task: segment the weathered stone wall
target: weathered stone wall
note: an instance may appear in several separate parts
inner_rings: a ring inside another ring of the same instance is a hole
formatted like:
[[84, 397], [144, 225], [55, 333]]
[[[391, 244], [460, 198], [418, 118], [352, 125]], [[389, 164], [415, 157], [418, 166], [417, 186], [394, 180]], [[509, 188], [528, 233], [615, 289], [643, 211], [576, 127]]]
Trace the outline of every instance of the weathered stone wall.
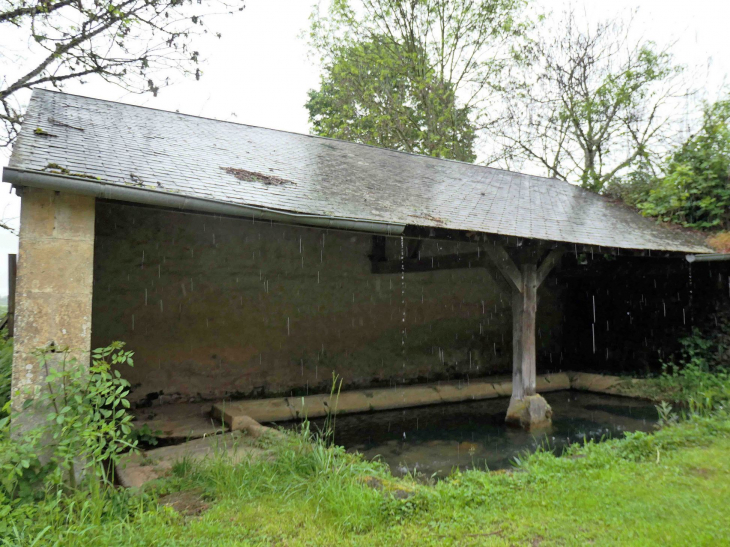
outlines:
[[51, 191], [26, 188], [22, 193], [20, 238], [16, 292], [16, 314], [12, 376], [13, 408], [17, 411], [30, 390], [40, 385], [45, 377], [45, 371], [40, 368], [34, 351], [52, 343], [58, 347], [69, 347], [81, 366], [88, 366], [91, 332], [92, 283], [94, 242], [95, 200], [89, 197], [77, 196]]
[[[370, 265], [371, 237], [367, 235], [165, 211], [99, 201], [97, 208], [93, 334], [94, 348], [122, 339], [136, 352], [135, 367], [122, 372], [134, 385], [133, 400], [241, 397], [328, 391], [335, 372], [347, 388], [477, 376], [511, 371], [510, 296], [502, 293], [483, 267], [407, 274], [372, 275]], [[548, 371], [559, 340], [560, 311], [554, 283], [547, 281], [539, 307], [538, 371]], [[462, 243], [426, 241], [420, 256], [476, 251], [475, 247]], [[386, 247], [390, 259], [400, 260], [401, 239], [390, 238]]]

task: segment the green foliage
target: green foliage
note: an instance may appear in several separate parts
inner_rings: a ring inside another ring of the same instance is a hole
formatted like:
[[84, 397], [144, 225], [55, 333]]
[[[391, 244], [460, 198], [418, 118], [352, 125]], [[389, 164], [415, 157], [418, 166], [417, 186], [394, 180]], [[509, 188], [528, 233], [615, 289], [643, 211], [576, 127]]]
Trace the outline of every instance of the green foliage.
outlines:
[[0, 418], [9, 413], [9, 407], [11, 392], [12, 359], [13, 353], [13, 342], [12, 338], [6, 338], [2, 332], [0, 332]]
[[656, 180], [654, 188], [650, 190], [647, 197], [638, 204], [644, 214], [685, 226], [704, 230], [730, 227], [730, 98], [704, 107], [703, 125], [699, 132], [691, 137], [668, 158], [664, 176]]
[[156, 446], [159, 441], [158, 439], [162, 432], [158, 430], [153, 431], [146, 423], [139, 427], [132, 429], [130, 435], [130, 439], [139, 445]]
[[520, 38], [527, 24], [520, 20], [523, 0], [415, 0], [411, 2], [396, 0], [364, 0], [356, 9], [349, 0], [335, 0], [323, 17], [316, 7], [311, 19], [310, 45], [321, 61], [323, 69], [319, 89], [310, 91], [307, 104], [314, 133], [393, 149], [470, 162], [475, 160], [474, 147], [477, 128], [491, 118], [494, 109], [489, 108], [500, 74], [518, 49], [509, 47]]
[[306, 500], [320, 510], [337, 516], [342, 522], [343, 527], [353, 531], [365, 531], [383, 520], [381, 507], [384, 502], [382, 494], [363, 483], [363, 477], [379, 477], [387, 481], [387, 468], [381, 463], [364, 461], [361, 456], [346, 453], [342, 447], [330, 446], [325, 436], [312, 434], [306, 421], [298, 433], [289, 435], [272, 443], [264, 443], [271, 452], [271, 459], [253, 460], [242, 465], [234, 465], [223, 455], [200, 462], [184, 462], [174, 468], [176, 489], [196, 487], [203, 487], [208, 497], [248, 500], [272, 497], [285, 503], [289, 500]]
[[624, 175], [620, 177], [616, 177], [607, 182], [603, 192], [607, 196], [617, 199], [633, 207], [637, 207], [647, 199], [652, 189], [656, 188], [656, 176], [650, 163], [646, 161], [639, 161]]
[[[46, 373], [45, 385], [29, 395], [24, 404], [24, 412], [38, 423], [17, 431], [18, 426], [7, 417], [0, 421], [0, 469], [2, 473], [2, 491], [10, 498], [27, 495], [42, 485], [56, 489], [67, 487], [74, 491], [79, 477], [98, 478], [106, 485], [113, 484], [113, 467], [118, 461], [122, 451], [135, 448], [137, 441], [130, 438], [132, 417], [127, 411], [130, 402], [126, 399], [129, 385], [117, 370], [111, 371], [111, 365], [133, 365], [132, 351], [124, 351], [122, 342], [114, 342], [110, 346], [92, 351], [92, 363], [88, 370], [71, 357], [67, 349], [55, 353], [47, 349], [37, 351], [38, 360]], [[22, 437], [23, 442], [16, 442], [14, 438]]]
[[[300, 432], [269, 444], [271, 458], [233, 462], [222, 455], [199, 462], [183, 461], [173, 468], [173, 476], [146, 493], [112, 489], [80, 491], [67, 496], [53, 496], [34, 504], [8, 504], [0, 499], [0, 542], [10, 545], [67, 545], [353, 545], [476, 545], [533, 544], [539, 536], [547, 544], [574, 545], [651, 545], [723, 544], [728, 532], [730, 492], [730, 420], [725, 413], [704, 416], [694, 416], [650, 434], [636, 433], [621, 439], [572, 446], [564, 458], [542, 451], [524, 459], [514, 472], [459, 471], [431, 486], [392, 478], [382, 465], [365, 461], [312, 437], [306, 425]], [[201, 517], [186, 517], [183, 510], [158, 505], [157, 497], [189, 493], [203, 499], [207, 510]]]
[[473, 149], [475, 133], [470, 121], [468, 107], [458, 107], [453, 85], [440, 81], [421, 50], [408, 52], [398, 44], [389, 43], [385, 37], [377, 37], [370, 41], [343, 47], [338, 50], [332, 63], [324, 68], [319, 90], [310, 90], [307, 107], [314, 134], [398, 150], [470, 162], [476, 158]]
[[[134, 539], [140, 533], [134, 530], [136, 526], [156, 526], [162, 531], [176, 520], [176, 514], [157, 505], [155, 498], [147, 494], [123, 489], [102, 488], [90, 483], [85, 489], [66, 493], [57, 492], [31, 503], [18, 500], [11, 501], [0, 495], [0, 545], [6, 546], [57, 545], [150, 545], [150, 541]], [[103, 531], [106, 537], [102, 539], [97, 536]]]

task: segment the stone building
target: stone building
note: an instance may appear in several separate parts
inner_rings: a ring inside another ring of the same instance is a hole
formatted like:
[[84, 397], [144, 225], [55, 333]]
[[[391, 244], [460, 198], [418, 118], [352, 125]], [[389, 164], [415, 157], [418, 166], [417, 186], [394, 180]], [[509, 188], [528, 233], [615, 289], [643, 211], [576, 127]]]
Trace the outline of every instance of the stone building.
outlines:
[[89, 350], [121, 339], [136, 353], [135, 368], [123, 371], [133, 385], [132, 400], [138, 404], [327, 392], [336, 373], [347, 389], [513, 373], [513, 403], [535, 395], [535, 371], [570, 367], [562, 359], [565, 284], [550, 272], [587, 255], [674, 257], [712, 251], [691, 235], [666, 229], [619, 204], [562, 181], [316, 137], [230, 123], [36, 89], [33, 94], [19, 138], [3, 177], [22, 197], [13, 387], [17, 399], [44, 376], [31, 353], [50, 344], [69, 347], [87, 363]]

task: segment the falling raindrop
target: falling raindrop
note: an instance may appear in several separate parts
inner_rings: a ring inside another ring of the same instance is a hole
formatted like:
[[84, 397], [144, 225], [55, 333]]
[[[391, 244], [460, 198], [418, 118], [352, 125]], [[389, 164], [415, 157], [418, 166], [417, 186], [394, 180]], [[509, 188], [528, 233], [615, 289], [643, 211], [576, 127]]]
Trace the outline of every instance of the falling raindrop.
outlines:
[[595, 330], [595, 324], [593, 324], [592, 326], [592, 330], [593, 348], [593, 352], [594, 354], [596, 353], [596, 349]]
[[595, 324], [596, 320], [596, 309], [595, 296], [594, 294], [592, 298], [593, 302], [593, 321]]

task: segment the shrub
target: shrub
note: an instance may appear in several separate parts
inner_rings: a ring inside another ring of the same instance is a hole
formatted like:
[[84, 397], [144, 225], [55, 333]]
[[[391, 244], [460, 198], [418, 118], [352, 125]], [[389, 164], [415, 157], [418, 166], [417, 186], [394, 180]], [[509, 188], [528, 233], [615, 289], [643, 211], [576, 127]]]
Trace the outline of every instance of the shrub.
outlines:
[[665, 170], [666, 175], [656, 180], [654, 188], [650, 190], [646, 199], [637, 204], [645, 214], [667, 221], [675, 222], [685, 226], [704, 230], [730, 227], [730, 125], [730, 99], [705, 106], [702, 126], [699, 132], [691, 137], [669, 157]]
[[730, 401], [730, 368], [728, 368], [728, 351], [730, 351], [730, 318], [727, 313], [720, 312], [717, 316], [717, 325], [705, 332], [695, 327], [691, 335], [680, 340], [682, 348], [676, 358], [663, 364], [663, 371], [661, 375], [649, 383], [648, 394], [654, 398], [673, 401], [680, 404], [684, 410], [689, 410], [691, 414], [704, 414], [728, 405]]

